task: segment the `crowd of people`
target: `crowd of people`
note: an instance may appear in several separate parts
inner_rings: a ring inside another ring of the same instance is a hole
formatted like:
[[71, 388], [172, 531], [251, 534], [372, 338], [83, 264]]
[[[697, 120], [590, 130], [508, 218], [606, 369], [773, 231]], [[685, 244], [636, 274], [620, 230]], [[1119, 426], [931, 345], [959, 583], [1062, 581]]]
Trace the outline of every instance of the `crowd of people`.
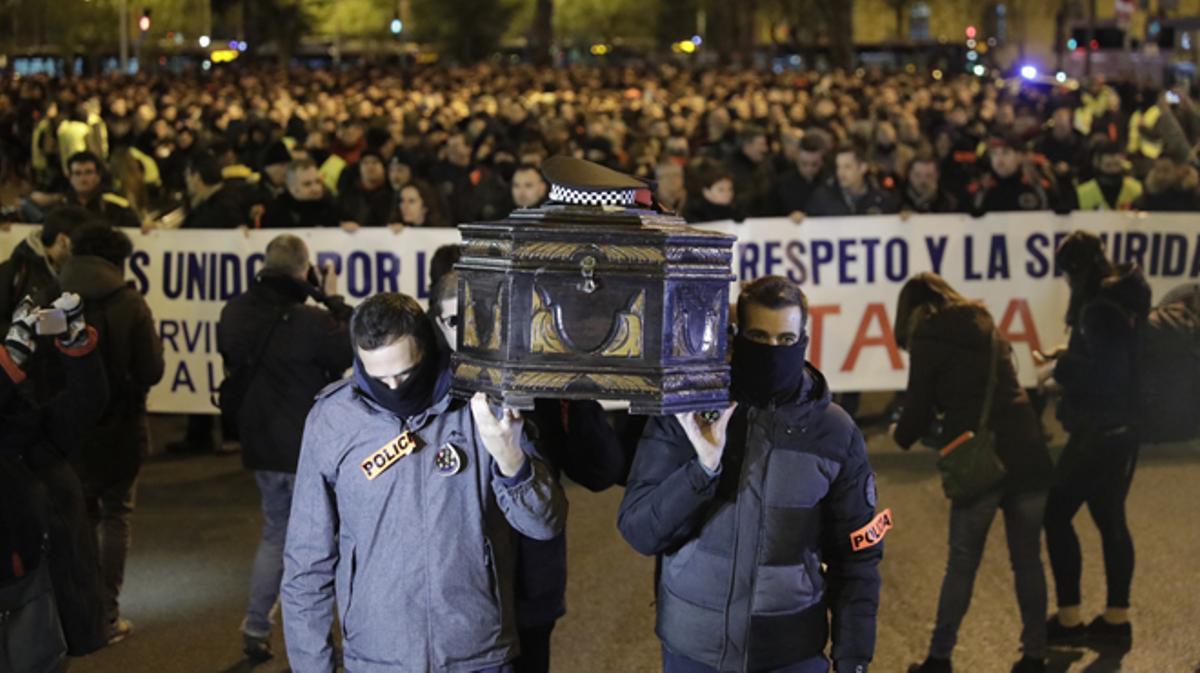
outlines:
[[545, 69], [480, 65], [468, 68], [299, 70], [237, 69], [198, 75], [65, 79], [11, 78], [0, 89], [0, 176], [20, 188], [21, 202], [7, 205], [8, 219], [38, 222], [62, 203], [79, 205], [121, 224], [165, 227], [440, 226], [497, 218], [546, 198], [536, 167], [549, 155], [575, 155], [654, 182], [660, 203], [694, 221], [770, 216], [812, 216], [880, 213], [1098, 209], [1195, 210], [1200, 203], [1196, 148], [1200, 141], [1200, 109], [1184, 88], [1163, 90], [1094, 81], [1047, 84], [915, 73], [769, 72], [657, 67]]
[[[549, 187], [538, 166], [548, 155], [573, 155], [651, 180], [658, 205], [694, 220], [927, 212], [1100, 209], [1192, 210], [1197, 199], [1193, 144], [1200, 117], [1187, 99], [1093, 83], [1076, 90], [925, 77], [625, 69], [478, 68], [407, 73], [227, 71], [205, 79], [23, 80], [9, 84], [3, 152], [7, 179], [29, 184], [13, 218], [42, 223], [0, 267], [0, 415], [0, 517], [12, 550], [0, 563], [0, 581], [23, 581], [39, 620], [0, 622], [31, 636], [22, 670], [51, 670], [64, 653], [79, 657], [133, 633], [119, 603], [138, 470], [146, 449], [146, 392], [163, 376], [163, 356], [150, 310], [122, 272], [133, 247], [121, 227], [267, 228], [436, 226], [492, 218], [545, 202]], [[237, 435], [260, 492], [264, 523], [240, 636], [251, 661], [271, 658], [272, 606], [281, 604], [289, 662], [296, 671], [452, 670], [485, 673], [548, 672], [551, 631], [566, 609], [565, 475], [592, 490], [626, 487], [616, 526], [634, 550], [658, 557], [656, 619], [666, 672], [866, 673], [874, 654], [883, 541], [893, 522], [878, 497], [862, 434], [808, 358], [808, 299], [793, 281], [770, 275], [743, 286], [731, 319], [731, 406], [718, 413], [623, 419], [615, 428], [596, 402], [542, 400], [527, 414], [449, 396], [449, 355], [459, 345], [454, 246], [434, 256], [429, 310], [401, 293], [377, 293], [352, 310], [340, 297], [333, 267], [317, 268], [302, 238], [285, 232], [271, 240], [252, 288], [226, 305], [217, 328], [226, 375], [220, 391], [226, 438]], [[1133, 545], [1123, 511], [1138, 454], [1137, 352], [1151, 301], [1138, 269], [1111, 265], [1099, 237], [1079, 231], [1062, 242], [1056, 260], [1070, 283], [1069, 343], [1038, 357], [1063, 398], [1058, 412], [1071, 438], [1058, 464], [1052, 464], [1039, 420], [989, 313], [932, 273], [914, 275], [899, 294], [894, 333], [912, 360], [905, 406], [890, 434], [904, 449], [920, 441], [994, 466], [988, 474], [942, 472], [951, 507], [949, 557], [928, 658], [910, 671], [947, 673], [990, 523], [1003, 510], [1022, 624], [1019, 673], [1044, 672], [1048, 645], [1086, 642], [1129, 648]], [[1088, 624], [1081, 613], [1081, 549], [1071, 519], [1086, 502], [1103, 537], [1108, 609]], [[1044, 529], [1059, 606], [1049, 620], [1040, 548]]]

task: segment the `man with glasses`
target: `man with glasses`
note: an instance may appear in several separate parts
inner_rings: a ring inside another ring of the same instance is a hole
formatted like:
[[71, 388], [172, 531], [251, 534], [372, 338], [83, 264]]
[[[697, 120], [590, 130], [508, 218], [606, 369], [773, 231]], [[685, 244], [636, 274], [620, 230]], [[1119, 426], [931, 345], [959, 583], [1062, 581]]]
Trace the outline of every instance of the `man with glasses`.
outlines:
[[65, 204], [82, 207], [94, 216], [115, 226], [139, 228], [142, 221], [132, 208], [128, 200], [105, 188], [103, 164], [96, 155], [86, 151], [74, 154], [68, 160], [68, 176], [70, 188], [65, 196]]

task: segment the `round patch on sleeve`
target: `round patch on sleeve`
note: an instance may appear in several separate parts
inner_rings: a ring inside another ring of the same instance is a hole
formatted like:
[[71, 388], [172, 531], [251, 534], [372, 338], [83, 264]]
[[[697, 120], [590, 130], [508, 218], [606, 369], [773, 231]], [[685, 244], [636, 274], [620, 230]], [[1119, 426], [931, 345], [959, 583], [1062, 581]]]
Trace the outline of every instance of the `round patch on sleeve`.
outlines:
[[871, 472], [866, 479], [865, 488], [865, 497], [868, 504], [871, 508], [875, 508], [877, 501], [877, 494], [875, 473]]

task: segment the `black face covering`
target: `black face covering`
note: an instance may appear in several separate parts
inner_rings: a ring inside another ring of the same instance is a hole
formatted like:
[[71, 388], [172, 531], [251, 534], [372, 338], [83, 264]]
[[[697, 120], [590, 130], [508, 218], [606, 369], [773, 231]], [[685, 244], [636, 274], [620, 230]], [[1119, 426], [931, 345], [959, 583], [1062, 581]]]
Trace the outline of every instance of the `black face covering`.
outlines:
[[405, 419], [415, 416], [428, 409], [445, 395], [449, 388], [450, 381], [449, 370], [449, 351], [438, 347], [434, 352], [426, 353], [415, 371], [397, 388], [393, 390], [380, 381], [368, 375], [358, 356], [354, 362], [354, 379], [358, 388], [373, 400], [399, 417]]
[[773, 403], [780, 403], [793, 398], [800, 392], [806, 376], [805, 369], [806, 352], [809, 341], [808, 334], [803, 335], [795, 344], [788, 346], [773, 346], [752, 341], [739, 334], [734, 338], [732, 365], [732, 392], [735, 399], [759, 407], [766, 407]]

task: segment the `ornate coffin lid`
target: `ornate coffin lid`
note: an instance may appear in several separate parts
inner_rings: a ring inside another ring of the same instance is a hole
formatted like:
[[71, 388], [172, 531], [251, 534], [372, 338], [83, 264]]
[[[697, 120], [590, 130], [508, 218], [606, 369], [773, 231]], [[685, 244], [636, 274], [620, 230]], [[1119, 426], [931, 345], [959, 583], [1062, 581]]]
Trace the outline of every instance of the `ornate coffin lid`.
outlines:
[[463, 238], [463, 262], [489, 261], [507, 266], [541, 266], [557, 263], [573, 265], [580, 255], [597, 250], [601, 252], [599, 265], [698, 266], [728, 274], [735, 236], [692, 228], [680, 218], [647, 210], [625, 208], [549, 205], [540, 208], [516, 210], [506, 219], [494, 222], [459, 225]]

